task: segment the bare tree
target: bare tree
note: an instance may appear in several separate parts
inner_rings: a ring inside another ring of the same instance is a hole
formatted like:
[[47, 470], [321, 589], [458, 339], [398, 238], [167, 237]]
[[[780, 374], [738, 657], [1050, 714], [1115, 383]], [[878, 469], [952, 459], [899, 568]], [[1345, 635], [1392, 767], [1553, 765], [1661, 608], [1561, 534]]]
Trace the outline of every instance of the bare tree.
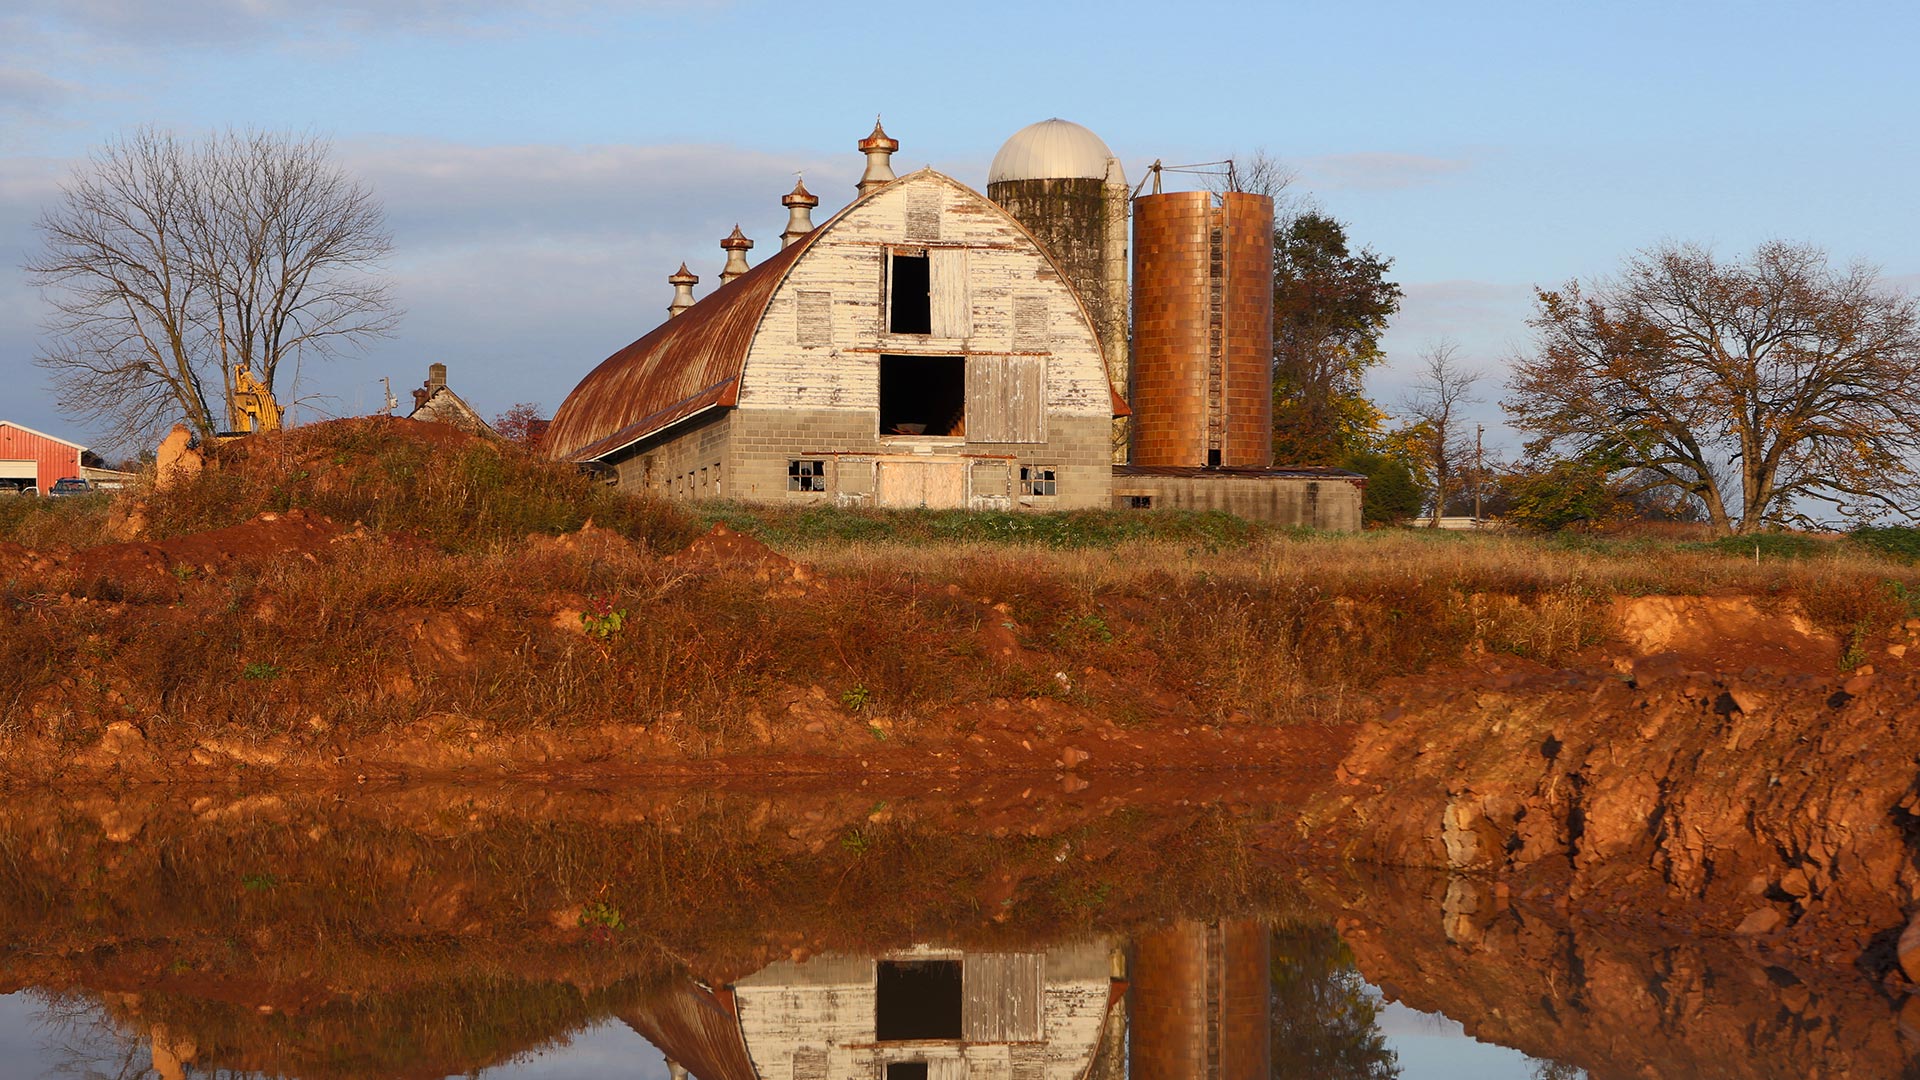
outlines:
[[61, 200], [38, 220], [46, 245], [25, 267], [53, 309], [38, 365], [50, 372], [62, 409], [120, 442], [144, 441], [168, 424], [184, 420], [204, 439], [227, 425], [230, 392], [242, 370], [270, 391], [308, 356], [322, 357], [389, 332], [397, 320], [390, 288], [375, 272], [391, 247], [381, 208], [369, 189], [333, 165], [325, 141], [257, 132], [227, 132], [189, 146], [170, 134], [144, 129], [105, 146], [64, 186]]
[[1444, 339], [1429, 345], [1421, 355], [1421, 366], [1402, 405], [1412, 424], [1413, 440], [1435, 487], [1432, 514], [1436, 521], [1445, 511], [1447, 500], [1463, 463], [1473, 454], [1470, 433], [1461, 414], [1464, 407], [1481, 401], [1471, 393], [1483, 373], [1460, 365], [1458, 344]]
[[1701, 246], [1667, 244], [1631, 258], [1618, 278], [1538, 293], [1535, 352], [1517, 360], [1506, 406], [1518, 427], [1537, 434], [1530, 447], [1540, 452], [1604, 453], [1624, 471], [1701, 499], [1711, 524], [1725, 533], [1807, 521], [1801, 500], [1824, 501], [1850, 517], [1890, 512], [1913, 520], [1920, 505], [1920, 304], [1882, 288], [1876, 269], [1858, 263], [1840, 270], [1812, 246], [1770, 241], [1739, 262], [1723, 262]]

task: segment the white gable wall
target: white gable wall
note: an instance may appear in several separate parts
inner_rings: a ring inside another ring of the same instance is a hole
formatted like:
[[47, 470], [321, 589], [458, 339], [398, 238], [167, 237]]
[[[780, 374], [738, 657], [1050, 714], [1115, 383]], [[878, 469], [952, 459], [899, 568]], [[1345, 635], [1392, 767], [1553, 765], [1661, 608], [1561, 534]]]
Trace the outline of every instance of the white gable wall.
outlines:
[[[858, 505], [924, 497], [928, 505], [1046, 509], [1108, 506], [1111, 502], [1110, 441], [1112, 398], [1096, 336], [1073, 290], [1016, 222], [982, 196], [940, 174], [925, 170], [896, 181], [822, 227], [776, 291], [745, 359], [728, 471], [731, 497], [762, 501], [830, 501]], [[881, 355], [966, 356], [969, 388], [995, 393], [990, 411], [968, 401], [968, 435], [947, 439], [883, 437], [878, 429]], [[899, 248], [927, 250], [930, 266], [933, 334], [888, 333], [888, 255]], [[793, 485], [788, 463], [804, 458], [822, 462], [823, 482]], [[1021, 466], [1050, 470], [1052, 489], [1037, 494], [1021, 489]]]

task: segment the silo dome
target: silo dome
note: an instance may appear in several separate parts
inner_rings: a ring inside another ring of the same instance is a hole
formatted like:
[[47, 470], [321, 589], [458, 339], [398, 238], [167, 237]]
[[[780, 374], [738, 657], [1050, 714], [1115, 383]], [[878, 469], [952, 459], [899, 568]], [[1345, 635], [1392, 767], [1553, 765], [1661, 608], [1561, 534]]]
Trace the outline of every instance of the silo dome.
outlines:
[[[1051, 118], [1027, 126], [1008, 139], [993, 159], [988, 178], [990, 184], [1006, 181], [1076, 178], [1106, 179], [1112, 153], [1102, 139], [1084, 126], [1058, 118]], [[1115, 160], [1113, 180], [1124, 184], [1124, 176]]]

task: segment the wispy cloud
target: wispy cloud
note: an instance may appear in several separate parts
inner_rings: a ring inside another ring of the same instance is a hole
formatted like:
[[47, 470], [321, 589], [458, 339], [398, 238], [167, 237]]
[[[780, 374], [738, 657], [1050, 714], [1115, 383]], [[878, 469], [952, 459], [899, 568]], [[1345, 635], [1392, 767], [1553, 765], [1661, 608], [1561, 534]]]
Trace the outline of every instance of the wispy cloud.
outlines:
[[124, 0], [20, 0], [14, 12], [71, 35], [112, 44], [147, 42], [211, 46], [312, 34], [400, 31], [448, 32], [480, 28], [503, 20], [536, 19], [546, 23], [558, 20], [586, 20], [667, 6], [660, 0], [612, 0], [600, 4], [586, 0], [333, 0], [324, 4], [305, 0]]
[[1296, 162], [1300, 174], [1310, 187], [1329, 190], [1391, 190], [1411, 188], [1435, 183], [1468, 170], [1472, 164], [1468, 159], [1393, 152], [1357, 152], [1307, 157]]

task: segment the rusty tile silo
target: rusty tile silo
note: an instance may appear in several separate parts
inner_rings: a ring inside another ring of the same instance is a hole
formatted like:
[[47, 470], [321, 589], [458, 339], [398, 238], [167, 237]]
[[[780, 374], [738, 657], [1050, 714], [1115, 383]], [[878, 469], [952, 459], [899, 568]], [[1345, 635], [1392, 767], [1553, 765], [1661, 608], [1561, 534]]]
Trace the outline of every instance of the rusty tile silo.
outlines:
[[1138, 468], [1271, 467], [1272, 238], [1274, 205], [1269, 197], [1235, 192], [1217, 198], [1206, 191], [1146, 195], [1134, 200], [1133, 349], [1131, 404], [1134, 411], [1131, 463]]

